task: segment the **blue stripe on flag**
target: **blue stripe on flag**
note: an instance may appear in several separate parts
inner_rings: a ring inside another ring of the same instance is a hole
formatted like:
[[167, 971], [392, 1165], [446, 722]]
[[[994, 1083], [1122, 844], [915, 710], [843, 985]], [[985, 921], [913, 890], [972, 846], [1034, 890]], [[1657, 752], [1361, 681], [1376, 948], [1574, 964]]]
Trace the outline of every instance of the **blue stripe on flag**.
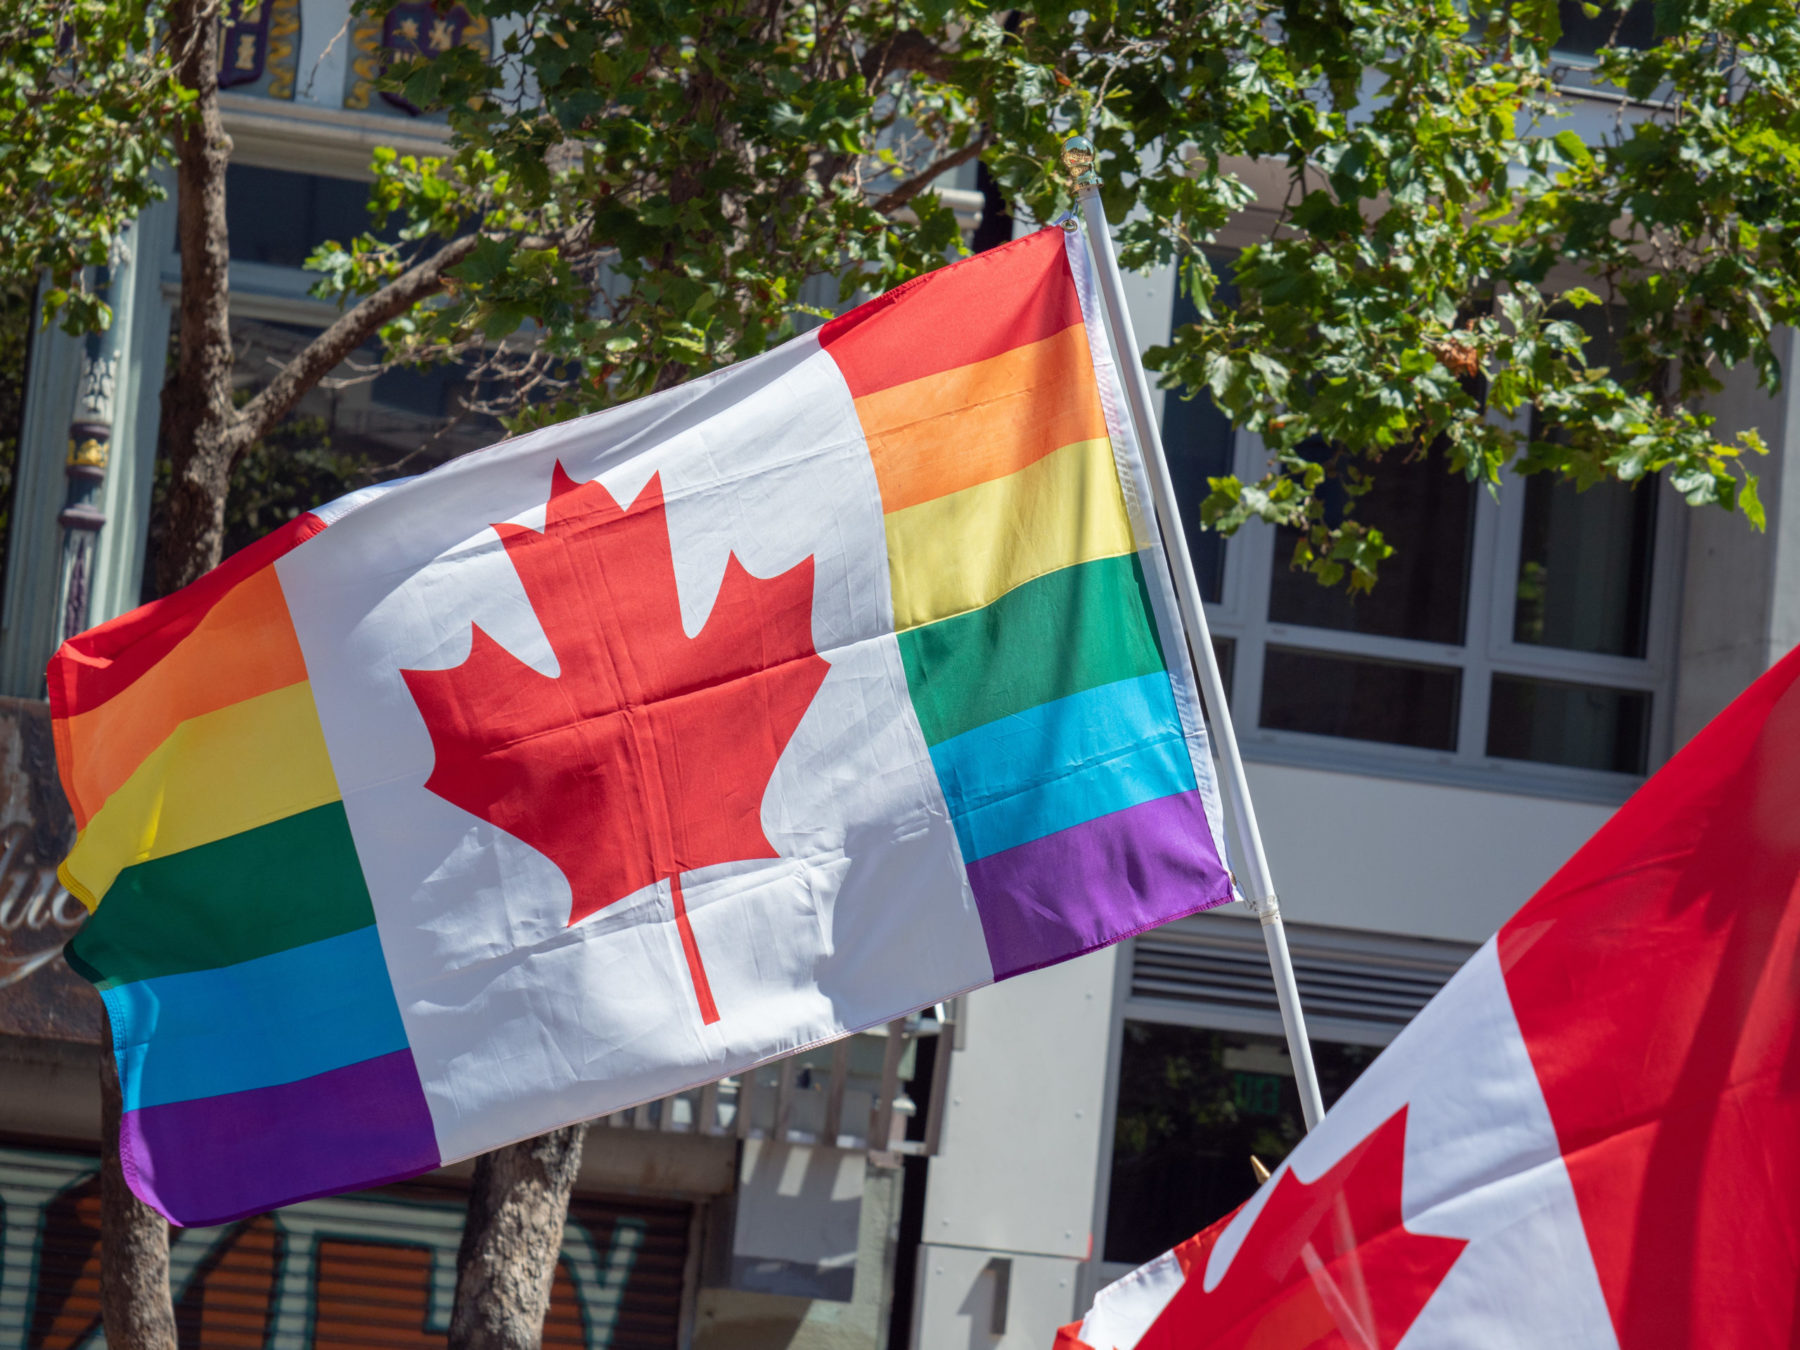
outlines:
[[407, 1048], [408, 1044], [375, 927], [371, 926], [227, 967], [163, 976], [116, 986], [103, 994], [112, 1023], [126, 1111], [287, 1083]]
[[1114, 682], [1007, 716], [939, 743], [930, 750], [966, 863], [1150, 800], [1195, 789], [1195, 777], [1167, 673], [1161, 672]]

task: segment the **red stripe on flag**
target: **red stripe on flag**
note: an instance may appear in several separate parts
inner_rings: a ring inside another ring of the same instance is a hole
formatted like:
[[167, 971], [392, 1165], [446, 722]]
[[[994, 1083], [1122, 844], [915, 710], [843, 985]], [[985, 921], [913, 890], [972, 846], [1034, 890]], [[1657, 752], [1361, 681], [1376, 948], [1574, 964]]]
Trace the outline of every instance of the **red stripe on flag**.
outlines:
[[825, 324], [819, 340], [837, 362], [854, 398], [995, 356], [1056, 334], [1084, 321], [1060, 228], [1046, 229], [917, 278]]
[[1800, 1346], [1800, 899], [1800, 652], [1767, 673], [1640, 790], [1499, 934], [1499, 952], [1512, 1003], [1548, 1104], [1619, 1341], [1626, 1347]]
[[186, 587], [67, 640], [53, 656], [47, 668], [48, 697], [55, 720], [91, 710], [120, 693], [173, 650], [228, 593], [245, 580], [325, 528], [324, 522], [308, 512], [235, 554]]

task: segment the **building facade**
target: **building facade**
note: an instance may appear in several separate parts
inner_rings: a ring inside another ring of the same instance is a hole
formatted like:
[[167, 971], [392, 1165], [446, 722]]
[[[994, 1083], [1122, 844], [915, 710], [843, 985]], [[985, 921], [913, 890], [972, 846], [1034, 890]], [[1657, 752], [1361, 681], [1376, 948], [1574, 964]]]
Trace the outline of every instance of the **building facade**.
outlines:
[[[1298, 1105], [1256, 921], [1227, 906], [782, 1065], [610, 1118], [592, 1129], [556, 1279], [547, 1344], [593, 1346], [1043, 1348], [1103, 1283], [1222, 1214], [1251, 1192], [1250, 1155], [1273, 1164], [1299, 1137]], [[1761, 471], [1768, 531], [1716, 510], [1691, 511], [1667, 488], [1509, 482], [1495, 499], [1432, 464], [1390, 465], [1359, 511], [1403, 545], [1374, 594], [1353, 602], [1286, 568], [1293, 540], [1257, 524], [1228, 542], [1194, 528], [1190, 538], [1284, 912], [1327, 1098], [1342, 1090], [1459, 965], [1695, 730], [1800, 638], [1800, 486], [1784, 473], [1800, 405], [1763, 396], [1744, 378], [1711, 401], [1723, 435], [1755, 425], [1773, 449]], [[126, 611], [143, 596], [157, 481], [156, 413], [179, 282], [172, 203], [141, 216], [114, 270], [115, 339], [97, 355], [51, 327], [31, 336], [0, 615], [0, 1349], [97, 1346], [98, 999], [55, 955], [83, 914], [53, 876], [72, 831], [51, 754], [41, 672], [70, 604], [64, 515], [75, 467], [92, 487], [82, 601], [88, 623]], [[319, 242], [363, 230], [366, 166], [375, 145], [429, 153], [443, 127], [373, 88], [386, 47], [491, 49], [500, 36], [459, 6], [402, 3], [379, 25], [351, 18], [345, 0], [232, 0], [223, 40], [237, 378], [249, 390], [336, 311], [309, 296], [303, 260]], [[184, 1346], [443, 1345], [467, 1168], [366, 1195], [311, 1202], [233, 1226], [178, 1235], [171, 1265]], [[243, 543], [367, 466], [419, 468], [493, 439], [494, 426], [461, 411], [457, 374], [345, 373], [306, 397], [276, 450], [305, 465], [304, 481], [270, 489], [231, 523]], [[1257, 474], [1261, 447], [1204, 401], [1165, 396], [1159, 413], [1189, 525], [1209, 474]], [[1185, 317], [1172, 272], [1129, 278], [1134, 327], [1149, 346]], [[1253, 205], [1219, 242], [1220, 261], [1268, 230], [1273, 212]], [[1572, 111], [1598, 125], [1618, 110], [1580, 93], [1578, 50], [1571, 54]], [[985, 208], [972, 168], [948, 192], [972, 228]], [[97, 453], [70, 456], [72, 422], [105, 427]], [[1007, 237], [991, 194], [978, 243]]]

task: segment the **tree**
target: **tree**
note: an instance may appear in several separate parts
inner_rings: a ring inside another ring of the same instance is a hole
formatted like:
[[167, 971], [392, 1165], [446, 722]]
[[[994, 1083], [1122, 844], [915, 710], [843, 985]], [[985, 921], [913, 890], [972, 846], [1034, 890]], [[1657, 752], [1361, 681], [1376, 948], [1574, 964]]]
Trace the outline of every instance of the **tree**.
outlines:
[[[1742, 455], [1762, 449], [1753, 431], [1724, 444], [1691, 402], [1744, 360], [1770, 390], [1782, 379], [1772, 334], [1800, 305], [1800, 215], [1788, 187], [1799, 152], [1800, 15], [1791, 0], [1658, 0], [1654, 41], [1626, 47], [1619, 9], [1592, 80], [1628, 95], [1610, 132], [1588, 141], [1562, 126], [1552, 60], [1559, 6], [1434, 0], [1134, 0], [989, 9], [942, 0], [466, 0], [500, 35], [492, 62], [465, 48], [394, 64], [386, 79], [413, 104], [446, 111], [451, 141], [439, 157], [376, 152], [371, 210], [402, 228], [323, 243], [311, 262], [342, 316], [245, 403], [231, 396], [224, 171], [229, 152], [217, 98], [214, 0], [22, 0], [1, 17], [0, 103], [10, 131], [0, 150], [0, 284], [48, 282], [46, 310], [76, 329], [109, 319], [83, 278], [174, 166], [183, 275], [176, 348], [162, 416], [170, 473], [156, 568], [163, 590], [188, 582], [219, 560], [233, 477], [315, 381], [373, 338], [391, 363], [468, 362], [490, 410], [522, 429], [641, 395], [762, 350], [810, 321], [801, 283], [838, 277], [840, 297], [884, 288], [941, 262], [959, 246], [955, 220], [932, 189], [944, 173], [978, 158], [1017, 209], [1046, 220], [1070, 202], [1057, 151], [1069, 129], [1092, 136], [1128, 266], [1178, 260], [1202, 318], [1151, 357], [1173, 383], [1208, 393], [1272, 451], [1261, 480], [1214, 479], [1205, 519], [1226, 532], [1255, 517], [1301, 528], [1297, 562], [1326, 582], [1366, 588], [1395, 546], [1353, 515], [1383, 459], [1441, 448], [1452, 471], [1495, 486], [1507, 467], [1590, 482], [1663, 474], [1692, 501], [1762, 514]], [[548, 1289], [548, 1270], [513, 1278], [550, 1252], [579, 1149], [579, 1133], [483, 1165], [459, 1289]], [[1217, 309], [1207, 246], [1271, 174], [1282, 192], [1274, 227], [1235, 263], [1236, 306]], [[1604, 300], [1623, 363], [1590, 367], [1573, 312]], [[1539, 437], [1488, 417], [1537, 407]], [[529, 1344], [528, 1315], [480, 1344]], [[1329, 515], [1322, 490], [1332, 480], [1348, 488], [1349, 510]]]
[[[1208, 390], [1233, 419], [1261, 435], [1273, 453], [1269, 473], [1254, 485], [1216, 478], [1204, 518], [1227, 533], [1254, 516], [1304, 529], [1294, 564], [1365, 589], [1394, 545], [1350, 519], [1328, 520], [1318, 489], [1337, 474], [1355, 500], [1384, 456], [1444, 447], [1451, 470], [1497, 488], [1502, 469], [1561, 475], [1581, 486], [1664, 474], [1689, 502], [1740, 509], [1760, 529], [1764, 515], [1741, 455], [1765, 451], [1755, 430], [1722, 444], [1692, 400], [1720, 388], [1720, 372], [1747, 360], [1771, 394], [1783, 378], [1772, 339], [1800, 302], [1800, 215], [1780, 183], [1800, 143], [1800, 10], [1786, 0], [1658, 0], [1652, 41], [1636, 49], [1620, 42], [1626, 7], [1584, 5], [1605, 27], [1592, 86], [1624, 96], [1605, 135], [1585, 139], [1569, 126], [1550, 53], [1560, 35], [1559, 6], [1539, 0], [1506, 6], [1289, 4], [1275, 23], [1243, 24], [1215, 39], [1234, 55], [1207, 63], [1208, 117], [1161, 110], [1168, 101], [1139, 64], [1121, 77], [1122, 98], [1102, 108], [1102, 140], [1122, 158], [1154, 132], [1157, 157], [1120, 202], [1146, 208], [1128, 228], [1127, 262], [1180, 257], [1203, 319], [1149, 358], [1183, 386]], [[1211, 312], [1214, 276], [1200, 245], [1244, 196], [1241, 156], [1280, 166], [1285, 190], [1275, 228], [1236, 262], [1236, 310]], [[1619, 367], [1590, 365], [1573, 313], [1600, 303]], [[1536, 408], [1539, 433], [1494, 421]]]
[[[835, 270], [876, 290], [929, 263], [949, 239], [937, 215], [910, 237], [869, 218], [915, 195], [940, 170], [979, 154], [1012, 201], [1044, 220], [1069, 204], [1057, 157], [1062, 133], [1084, 127], [1098, 144], [1108, 206], [1128, 266], [1179, 261], [1202, 318], [1150, 357], [1174, 385], [1208, 393], [1273, 452], [1261, 481], [1216, 480], [1204, 518], [1228, 534], [1253, 517], [1302, 529], [1296, 565], [1364, 590], [1394, 545], [1353, 517], [1381, 459], [1441, 447], [1452, 471], [1497, 488], [1506, 468], [1593, 482], [1664, 474], [1689, 499], [1763, 516], [1743, 455], [1764, 450], [1754, 430], [1722, 443], [1693, 401], [1744, 360], [1771, 393], [1782, 378], [1771, 337], [1800, 301], [1799, 215], [1782, 185], [1795, 147], [1800, 14], [1789, 0], [1675, 0], [1657, 5], [1654, 41], [1638, 49], [1620, 43], [1626, 7], [1592, 6], [1605, 31], [1591, 85], [1625, 95], [1611, 129], [1591, 144], [1569, 127], [1554, 63], [1560, 8], [1547, 0], [1513, 4], [1136, 0], [1088, 9], [1054, 2], [995, 12], [925, 4], [884, 7], [593, 6], [588, 0], [504, 0], [486, 12], [521, 23], [496, 63], [437, 61], [406, 76], [407, 96], [449, 108], [454, 148], [442, 161], [385, 161], [377, 196], [413, 220], [471, 219], [504, 206], [524, 236], [484, 244], [447, 302], [394, 336], [414, 354], [534, 327], [540, 342], [494, 360], [539, 402], [498, 408], [520, 425], [558, 419], [749, 354], [789, 331], [793, 277]], [[1278, 172], [1284, 191], [1274, 229], [1236, 261], [1237, 307], [1215, 313], [1208, 243], [1252, 198], [1256, 173]], [[320, 255], [339, 294], [365, 295], [393, 266], [366, 236]], [[1576, 311], [1600, 304], [1621, 366], [1590, 365]], [[1321, 492], [1329, 479], [1348, 489], [1349, 511], [1333, 517]], [[897, 147], [922, 139], [932, 147], [889, 168]], [[1538, 433], [1498, 421], [1535, 407]]]

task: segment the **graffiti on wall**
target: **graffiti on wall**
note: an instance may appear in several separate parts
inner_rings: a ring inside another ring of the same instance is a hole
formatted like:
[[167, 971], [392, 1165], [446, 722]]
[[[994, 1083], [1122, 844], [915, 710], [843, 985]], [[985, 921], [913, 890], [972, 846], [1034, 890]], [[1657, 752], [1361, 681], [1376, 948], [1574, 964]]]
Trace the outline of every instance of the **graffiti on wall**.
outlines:
[[29, 851], [29, 831], [20, 823], [0, 827], [0, 944], [0, 990], [21, 983], [57, 958], [63, 945], [86, 918], [87, 910], [59, 883], [54, 866], [38, 864]]
[[[446, 1344], [466, 1201], [452, 1192], [424, 1187], [398, 1187], [383, 1191], [309, 1201], [228, 1226], [171, 1231], [170, 1274], [181, 1346], [208, 1349], [302, 1350], [314, 1346], [439, 1350]], [[98, 1315], [99, 1186], [93, 1158], [0, 1146], [0, 1348], [23, 1350], [98, 1350], [106, 1344]], [[676, 1344], [688, 1207], [576, 1199], [567, 1222], [542, 1344], [571, 1350], [616, 1350]]]
[[71, 970], [61, 956], [63, 946], [86, 918], [86, 910], [58, 883], [55, 870], [74, 839], [74, 823], [58, 780], [47, 704], [0, 697], [0, 1035], [99, 1044], [102, 1004], [90, 985]]

